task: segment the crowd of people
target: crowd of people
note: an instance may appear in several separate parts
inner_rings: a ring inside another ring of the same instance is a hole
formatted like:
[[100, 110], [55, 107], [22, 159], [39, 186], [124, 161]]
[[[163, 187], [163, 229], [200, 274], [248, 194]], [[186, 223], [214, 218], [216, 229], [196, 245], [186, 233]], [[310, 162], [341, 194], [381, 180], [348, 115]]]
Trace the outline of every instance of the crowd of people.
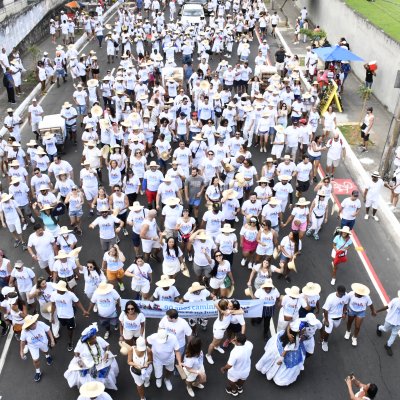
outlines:
[[[352, 245], [352, 231], [365, 200], [367, 220], [371, 208], [373, 219], [378, 222], [379, 194], [385, 183], [376, 171], [364, 193], [355, 190], [338, 205], [330, 203], [335, 172], [345, 154], [344, 144], [336, 131], [335, 113], [331, 106], [323, 116], [319, 115], [320, 88], [317, 82], [309, 93], [300, 84], [299, 66], [280, 49], [271, 56], [268, 41], [280, 20], [276, 13], [269, 15], [262, 1], [208, 2], [209, 16], [194, 26], [180, 22], [174, 2], [142, 1], [135, 7], [119, 6], [112, 26], [105, 23], [100, 5], [95, 17], [80, 15], [79, 22], [90, 38], [97, 37], [99, 49], [105, 41], [107, 65], [100, 65], [94, 49], [87, 56], [78, 53], [68, 27], [78, 22], [61, 15], [61, 43], [53, 56], [45, 52], [37, 67], [44, 94], [49, 84], [74, 83], [73, 97], [63, 103], [60, 114], [65, 121], [67, 145], [82, 150], [79, 168], [64, 158], [53, 132], [40, 133], [39, 124], [47, 111], [33, 98], [28, 119], [34, 139], [22, 144], [22, 119], [8, 108], [5, 123], [8, 133], [2, 140], [1, 170], [6, 182], [2, 189], [0, 210], [4, 238], [8, 231], [15, 247], [27, 251], [41, 271], [37, 274], [20, 259], [9, 260], [5, 245], [0, 252], [1, 322], [4, 337], [12, 329], [24, 360], [29, 351], [35, 368], [34, 382], [42, 380], [40, 353], [44, 353], [47, 366], [53, 363], [50, 347], [55, 346], [61, 330], [65, 329], [72, 359], [64, 376], [70, 386], [80, 388], [79, 400], [112, 398], [105, 390], [117, 390], [117, 375], [125, 363], [110, 350], [109, 338], [118, 341], [142, 400], [154, 374], [156, 387], [172, 390], [171, 376], [176, 370], [184, 381], [189, 397], [205, 387], [207, 364], [214, 364], [213, 351], [223, 354], [232, 349], [221, 372], [227, 374], [226, 392], [234, 397], [244, 392], [243, 386], [251, 371], [252, 344], [245, 331], [258, 329], [266, 348], [254, 368], [281, 387], [295, 383], [318, 342], [324, 352], [328, 352], [328, 338], [343, 320], [346, 324], [345, 338], [356, 348], [363, 320], [388, 309], [384, 324], [377, 326], [377, 336], [391, 332], [384, 349], [392, 356], [392, 345], [400, 329], [400, 291], [387, 307], [375, 310], [366, 284], [335, 281]], [[301, 254], [309, 251], [324, 225], [336, 217], [341, 219], [332, 241], [331, 272], [325, 276], [334, 289], [321, 298], [321, 285], [309, 281], [302, 289], [295, 285], [278, 290], [277, 282], [290, 284], [297, 269], [301, 272]], [[173, 305], [160, 321], [156, 333], [145, 330], [146, 314], [139, 301], [188, 303], [212, 300], [217, 316], [212, 325], [212, 337], [207, 348], [198, 333], [207, 329], [209, 319], [202, 317], [183, 319]], [[263, 311], [257, 318], [245, 319], [245, 308], [233, 296], [242, 286], [248, 298], [263, 301]], [[361, 389], [356, 398], [375, 398], [377, 387], [348, 377], [349, 394], [353, 383]], [[276, 73], [271, 74], [264, 90], [255, 68], [273, 63], [276, 58]], [[96, 320], [75, 337], [77, 308], [84, 316]], [[98, 243], [88, 243], [84, 238], [92, 228], [98, 236]], [[51, 21], [50, 34], [58, 41], [55, 21]], [[162, 274], [157, 280], [152, 272], [160, 263]], [[82, 246], [94, 255], [82, 260]], [[259, 48], [255, 59], [251, 57], [250, 45]], [[175, 284], [187, 287], [181, 294]], [[275, 318], [278, 329], [270, 329]], [[236, 279], [246, 273], [247, 281]]]

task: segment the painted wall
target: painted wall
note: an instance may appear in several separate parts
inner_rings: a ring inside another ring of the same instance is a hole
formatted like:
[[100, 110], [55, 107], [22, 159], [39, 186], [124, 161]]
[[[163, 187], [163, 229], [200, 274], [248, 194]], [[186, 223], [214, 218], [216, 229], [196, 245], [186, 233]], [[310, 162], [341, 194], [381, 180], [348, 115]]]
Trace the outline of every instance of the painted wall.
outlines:
[[[341, 37], [345, 37], [351, 46], [351, 50], [368, 62], [376, 59], [378, 63], [377, 77], [374, 77], [374, 82], [372, 88], [376, 97], [387, 107], [390, 112], [394, 111], [395, 106], [399, 93], [399, 89], [394, 89], [394, 83], [396, 78], [397, 72], [400, 68], [400, 44], [392, 39], [347, 6], [343, 1], [337, 0], [298, 0], [296, 3], [299, 8], [307, 7], [310, 18], [313, 23], [319, 26], [327, 32], [329, 40], [332, 44], [337, 42]], [[364, 81], [365, 75], [365, 71], [363, 67], [364, 62], [353, 62], [352, 67], [354, 72], [361, 81]]]
[[[51, 10], [56, 8], [63, 4], [64, 0], [43, 0], [38, 3], [31, 6], [27, 6], [21, 11], [8, 17], [0, 23], [0, 43], [5, 46], [8, 53], [22, 41], [41, 21]], [[48, 26], [46, 28], [48, 32]]]

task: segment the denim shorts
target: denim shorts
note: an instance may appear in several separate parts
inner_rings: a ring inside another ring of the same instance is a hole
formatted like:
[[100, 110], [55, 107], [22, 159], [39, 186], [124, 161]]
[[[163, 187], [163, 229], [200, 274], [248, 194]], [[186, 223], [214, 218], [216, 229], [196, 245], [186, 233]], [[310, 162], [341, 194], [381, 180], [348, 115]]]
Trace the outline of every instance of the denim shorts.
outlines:
[[69, 216], [72, 217], [82, 217], [83, 213], [83, 211], [81, 210], [72, 210], [74, 211], [69, 210]]
[[352, 310], [349, 306], [348, 311], [348, 316], [352, 317], [356, 317], [363, 318], [366, 316], [366, 310], [358, 311], [356, 311]]
[[77, 110], [79, 115], [86, 115], [87, 113], [87, 109], [86, 105], [77, 105]]
[[198, 207], [200, 205], [201, 199], [199, 198], [190, 198], [189, 201], [189, 205], [192, 206]]

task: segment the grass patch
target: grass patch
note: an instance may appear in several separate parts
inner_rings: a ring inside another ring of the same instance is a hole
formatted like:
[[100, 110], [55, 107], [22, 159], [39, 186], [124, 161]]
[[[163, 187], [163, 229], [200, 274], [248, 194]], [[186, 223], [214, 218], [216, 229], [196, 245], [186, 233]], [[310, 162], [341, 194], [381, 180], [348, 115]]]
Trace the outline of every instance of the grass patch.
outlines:
[[374, 1], [358, 0], [346, 0], [347, 5], [361, 14], [391, 37], [400, 43], [400, 0], [378, 0]]
[[[359, 124], [344, 124], [342, 125], [338, 125], [338, 127], [349, 144], [349, 145], [354, 146], [358, 146], [362, 141], [360, 134], [360, 128]], [[370, 146], [374, 146], [374, 142], [370, 140], [369, 141]]]

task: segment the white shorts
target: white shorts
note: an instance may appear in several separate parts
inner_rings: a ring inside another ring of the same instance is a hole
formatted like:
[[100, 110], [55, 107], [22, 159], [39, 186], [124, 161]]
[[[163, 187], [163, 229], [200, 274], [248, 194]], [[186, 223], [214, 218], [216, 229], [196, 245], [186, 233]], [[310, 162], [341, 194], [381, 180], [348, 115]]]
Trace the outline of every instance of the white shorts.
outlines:
[[216, 339], [220, 340], [223, 339], [225, 333], [225, 329], [217, 329], [213, 328], [213, 338]]
[[238, 382], [236, 381], [241, 380], [245, 381], [248, 378], [249, 374], [250, 373], [245, 373], [237, 371], [233, 371], [232, 373], [230, 368], [227, 372], [227, 377], [229, 381], [234, 382]]
[[324, 325], [324, 331], [328, 334], [332, 333], [333, 329], [333, 328], [337, 328], [341, 324], [342, 318], [336, 319], [334, 320], [328, 317], [329, 325], [328, 327]]
[[[184, 372], [185, 372], [187, 377], [186, 380], [188, 382], [195, 382], [199, 374], [195, 373], [189, 372], [188, 371], [184, 366], [183, 368]], [[201, 368], [200, 371], [201, 374], [205, 374], [205, 372], [204, 368]]]
[[368, 198], [368, 196], [367, 196], [365, 204], [365, 207], [372, 207], [373, 209], [377, 209], [379, 204], [379, 199], [375, 198]]
[[269, 256], [273, 254], [273, 248], [272, 250], [266, 246], [257, 245], [256, 252], [257, 255], [259, 255], [263, 256], [267, 255]]
[[336, 168], [339, 166], [340, 160], [341, 159], [333, 160], [329, 157], [327, 157], [327, 167], [332, 167], [332, 166]]
[[143, 283], [139, 284], [136, 284], [134, 280], [132, 280], [132, 284], [131, 286], [133, 291], [138, 292], [144, 293], [145, 294], [149, 293], [150, 289], [150, 283], [148, 280]]
[[38, 260], [38, 263], [41, 269], [45, 269], [45, 268], [49, 267], [50, 271], [53, 271], [54, 257], [54, 255], [51, 255], [48, 260]]
[[8, 228], [11, 233], [16, 232], [18, 233], [16, 234], [22, 234], [22, 229], [20, 220], [18, 217], [18, 219], [8, 222], [6, 219], [6, 223]]
[[137, 338], [140, 336], [140, 330], [133, 331], [131, 330], [127, 330], [123, 329], [123, 336], [125, 340], [130, 340], [134, 338], [134, 337]]
[[49, 351], [48, 344], [42, 343], [41, 343], [37, 346], [33, 347], [28, 344], [28, 348], [30, 353], [33, 360], [38, 360], [40, 355], [40, 351], [46, 353]]
[[144, 371], [143, 370], [141, 375], [137, 375], [131, 372], [131, 369], [130, 371], [131, 375], [133, 378], [137, 386], [143, 386], [144, 383], [149, 381], [150, 379], [151, 374], [153, 370], [153, 366], [152, 365], [148, 365], [150, 366]]
[[163, 374], [163, 367], [165, 367], [168, 371], [172, 372], [174, 370], [175, 366], [175, 359], [172, 359], [170, 363], [164, 365], [164, 364], [158, 362], [153, 360], [154, 374], [156, 378], [157, 379], [161, 378]]
[[175, 264], [167, 263], [163, 262], [162, 269], [163, 274], [166, 275], [172, 275], [170, 276], [177, 274], [179, 271], [180, 273], [180, 263], [178, 262]]
[[224, 284], [224, 279], [220, 279], [213, 277], [212, 276], [209, 283], [212, 289], [224, 289], [226, 288]]
[[160, 248], [161, 245], [160, 245], [159, 241], [150, 240], [146, 239], [142, 239], [142, 249], [144, 253], [151, 253], [151, 250], [155, 248]]
[[89, 201], [93, 200], [98, 194], [98, 187], [82, 187], [82, 188], [84, 192], [85, 198]]

